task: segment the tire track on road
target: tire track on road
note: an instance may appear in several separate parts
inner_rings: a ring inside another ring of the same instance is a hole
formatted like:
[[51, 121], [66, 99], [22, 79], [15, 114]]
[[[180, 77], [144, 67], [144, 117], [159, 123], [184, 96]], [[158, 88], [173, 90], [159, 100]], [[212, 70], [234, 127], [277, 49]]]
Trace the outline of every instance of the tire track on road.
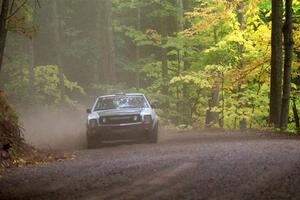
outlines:
[[173, 187], [172, 179], [173, 180], [179, 176], [192, 169], [196, 167], [197, 164], [193, 162], [186, 162], [179, 165], [174, 168], [168, 168], [151, 175], [147, 177], [142, 177], [136, 181], [129, 185], [125, 186], [121, 188], [116, 188], [107, 192], [106, 194], [96, 193], [89, 197], [85, 197], [85, 199], [93, 200], [104, 199], [111, 199], [109, 200], [118, 199], [143, 199], [144, 197], [151, 196], [156, 192], [160, 192], [165, 189], [170, 188], [171, 183]]

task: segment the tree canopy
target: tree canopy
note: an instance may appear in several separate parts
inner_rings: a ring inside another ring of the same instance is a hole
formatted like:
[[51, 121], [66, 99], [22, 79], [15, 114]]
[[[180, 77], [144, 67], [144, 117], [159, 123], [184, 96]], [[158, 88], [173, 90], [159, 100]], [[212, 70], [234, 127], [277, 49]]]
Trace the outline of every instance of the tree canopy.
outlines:
[[[22, 6], [17, 14], [9, 19], [7, 40], [2, 69], [0, 75], [0, 84], [8, 96], [9, 100], [17, 107], [23, 107], [35, 105], [52, 105], [67, 104], [71, 106], [91, 104], [94, 97], [103, 94], [124, 91], [138, 91], [146, 93], [155, 105], [163, 123], [175, 125], [179, 127], [218, 127], [231, 129], [244, 128], [266, 128], [278, 124], [273, 115], [269, 116], [270, 110], [270, 98], [277, 92], [276, 101], [271, 101], [271, 113], [280, 110], [282, 86], [273, 86], [271, 78], [274, 63], [273, 56], [286, 58], [292, 56], [290, 61], [291, 67], [290, 85], [291, 89], [291, 107], [287, 107], [287, 130], [299, 130], [298, 109], [300, 105], [300, 0], [293, 0], [290, 15], [285, 14], [289, 4], [282, 3], [281, 8], [278, 12], [277, 19], [281, 19], [276, 29], [289, 22], [293, 35], [293, 46], [290, 54], [286, 54], [288, 46], [284, 46], [283, 53], [274, 54], [272, 40], [274, 28], [272, 8], [272, 2], [268, 0], [179, 0], [68, 0], [44, 0], [19, 2], [14, 7]], [[283, 60], [276, 61], [279, 81], [283, 80]], [[277, 31], [277, 42], [283, 44], [283, 33]]]

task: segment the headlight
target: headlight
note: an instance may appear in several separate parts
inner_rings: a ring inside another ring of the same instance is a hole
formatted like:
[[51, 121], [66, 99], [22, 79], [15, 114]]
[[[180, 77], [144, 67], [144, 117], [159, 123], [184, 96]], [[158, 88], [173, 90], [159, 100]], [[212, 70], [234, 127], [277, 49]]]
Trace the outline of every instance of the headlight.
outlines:
[[97, 127], [97, 120], [95, 119], [91, 119], [89, 122], [89, 124], [90, 128], [94, 128]]
[[107, 122], [107, 118], [103, 117], [102, 116], [99, 120], [100, 125], [101, 124], [105, 124]]
[[144, 123], [152, 123], [152, 116], [150, 115], [145, 115], [144, 118]]

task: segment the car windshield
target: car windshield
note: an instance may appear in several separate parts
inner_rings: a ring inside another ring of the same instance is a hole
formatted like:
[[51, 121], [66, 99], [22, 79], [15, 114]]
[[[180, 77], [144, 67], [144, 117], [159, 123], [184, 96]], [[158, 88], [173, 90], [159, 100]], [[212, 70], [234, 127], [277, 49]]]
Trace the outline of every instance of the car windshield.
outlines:
[[139, 95], [140, 96], [126, 95], [120, 95], [116, 96], [111, 96], [103, 97], [99, 98], [94, 109], [94, 111], [103, 110], [115, 109], [134, 108], [144, 108], [148, 107], [148, 106], [143, 96]]

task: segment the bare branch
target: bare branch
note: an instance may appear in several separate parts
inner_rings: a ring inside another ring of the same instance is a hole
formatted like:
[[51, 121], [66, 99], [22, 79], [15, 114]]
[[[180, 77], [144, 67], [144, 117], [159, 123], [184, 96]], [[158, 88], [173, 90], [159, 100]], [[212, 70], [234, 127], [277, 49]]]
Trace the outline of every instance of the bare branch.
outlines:
[[9, 13], [12, 13], [15, 2], [15, 0], [13, 0], [11, 5]]
[[17, 8], [16, 9], [14, 12], [10, 13], [10, 15], [5, 19], [7, 20], [13, 16], [23, 7], [24, 7], [24, 6], [27, 2], [27, 0], [23, 0], [25, 1]]
[[37, 0], [35, 1], [37, 6], [40, 8], [41, 8], [41, 5], [39, 0]]

